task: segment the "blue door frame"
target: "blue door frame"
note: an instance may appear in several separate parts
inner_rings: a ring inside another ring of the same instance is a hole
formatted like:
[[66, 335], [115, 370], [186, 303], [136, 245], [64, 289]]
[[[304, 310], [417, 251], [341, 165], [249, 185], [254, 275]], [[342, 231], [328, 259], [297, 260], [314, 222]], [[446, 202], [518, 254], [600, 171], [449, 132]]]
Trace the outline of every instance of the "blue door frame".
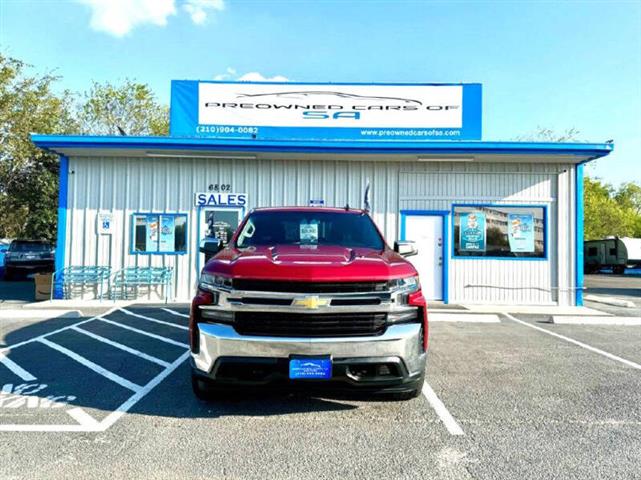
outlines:
[[449, 240], [450, 218], [450, 210], [400, 210], [400, 240], [406, 240], [406, 216], [441, 216], [443, 221], [443, 234], [442, 255], [443, 259], [442, 278], [442, 295], [444, 305], [449, 303], [448, 285], [449, 271], [449, 261], [450, 251]]

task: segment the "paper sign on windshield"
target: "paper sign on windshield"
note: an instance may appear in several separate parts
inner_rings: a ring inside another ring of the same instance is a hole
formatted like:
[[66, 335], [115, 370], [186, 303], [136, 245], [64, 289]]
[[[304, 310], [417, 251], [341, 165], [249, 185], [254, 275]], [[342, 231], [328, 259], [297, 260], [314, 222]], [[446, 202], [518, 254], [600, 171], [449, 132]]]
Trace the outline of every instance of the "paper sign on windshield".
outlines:
[[300, 224], [300, 242], [303, 244], [318, 243], [318, 224]]

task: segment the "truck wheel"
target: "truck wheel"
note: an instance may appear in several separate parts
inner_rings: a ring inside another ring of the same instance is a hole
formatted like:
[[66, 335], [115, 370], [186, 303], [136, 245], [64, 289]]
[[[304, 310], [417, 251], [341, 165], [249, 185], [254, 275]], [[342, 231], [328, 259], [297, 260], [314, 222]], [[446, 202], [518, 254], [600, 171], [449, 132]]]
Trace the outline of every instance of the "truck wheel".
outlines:
[[13, 277], [14, 275], [12, 270], [8, 268], [5, 268], [4, 276], [4, 280], [7, 281], [13, 280]]
[[619, 275], [620, 275], [624, 274], [625, 270], [625, 265], [617, 265], [613, 267], [613, 273]]

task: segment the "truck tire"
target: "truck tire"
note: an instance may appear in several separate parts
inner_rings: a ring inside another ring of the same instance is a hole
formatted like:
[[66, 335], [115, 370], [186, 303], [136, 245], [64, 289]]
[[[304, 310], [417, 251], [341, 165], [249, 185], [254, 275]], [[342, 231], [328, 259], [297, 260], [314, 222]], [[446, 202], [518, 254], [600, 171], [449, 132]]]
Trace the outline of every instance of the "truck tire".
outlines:
[[3, 279], [5, 280], [3, 281], [9, 281], [13, 280], [14, 275], [13, 270], [5, 267], [4, 275]]

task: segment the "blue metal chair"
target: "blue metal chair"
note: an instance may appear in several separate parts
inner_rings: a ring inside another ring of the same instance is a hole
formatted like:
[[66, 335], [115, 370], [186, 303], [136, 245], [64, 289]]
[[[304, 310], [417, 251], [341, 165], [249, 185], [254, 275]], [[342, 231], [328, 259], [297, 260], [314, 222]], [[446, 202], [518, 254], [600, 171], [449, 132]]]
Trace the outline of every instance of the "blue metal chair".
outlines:
[[109, 279], [111, 275], [111, 267], [107, 266], [68, 266], [53, 273], [52, 278], [50, 298], [52, 299], [56, 298], [69, 299], [77, 292], [84, 293], [88, 287], [95, 291], [96, 298], [102, 299], [104, 295], [104, 287], [109, 284]]
[[110, 284], [109, 297], [112, 300], [133, 300], [139, 298], [140, 294], [140, 290], [144, 289], [149, 293], [153, 287], [161, 286], [164, 290], [164, 297], [165, 303], [167, 303], [173, 280], [173, 267], [127, 267], [116, 272]]

